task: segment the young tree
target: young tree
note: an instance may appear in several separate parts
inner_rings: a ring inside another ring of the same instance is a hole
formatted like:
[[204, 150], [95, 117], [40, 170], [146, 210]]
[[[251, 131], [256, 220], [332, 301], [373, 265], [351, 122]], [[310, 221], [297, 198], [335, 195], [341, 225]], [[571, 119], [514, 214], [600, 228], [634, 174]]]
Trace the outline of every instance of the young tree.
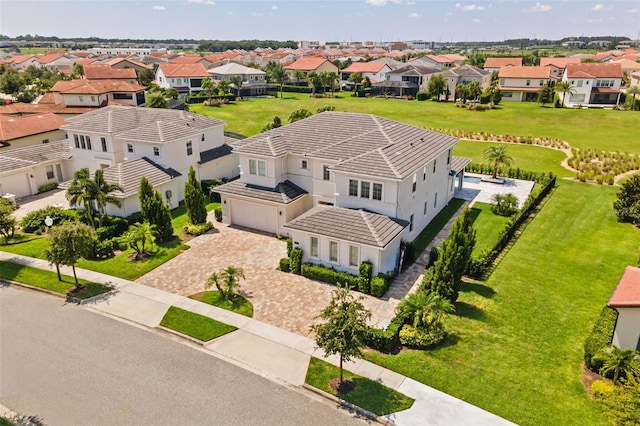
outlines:
[[493, 171], [492, 175], [493, 179], [497, 179], [497, 170], [500, 165], [510, 166], [513, 161], [513, 157], [509, 156], [507, 152], [506, 147], [502, 146], [491, 146], [484, 149], [482, 155], [483, 162], [493, 165]]
[[626, 96], [631, 99], [631, 103], [630, 108], [633, 111], [635, 111], [635, 103], [637, 95], [640, 95], [640, 86], [632, 86], [627, 89]]
[[272, 67], [269, 74], [271, 80], [277, 83], [280, 87], [280, 97], [283, 98], [283, 88], [284, 82], [287, 76], [286, 72], [282, 66], [278, 64]]
[[204, 195], [200, 183], [196, 178], [194, 167], [190, 165], [188, 179], [185, 183], [184, 190], [185, 203], [189, 220], [194, 225], [205, 223], [207, 214]]
[[636, 226], [640, 226], [640, 173], [635, 174], [621, 185], [621, 189], [616, 196], [616, 200], [613, 205], [618, 221], [622, 222], [631, 223]]
[[224, 96], [229, 93], [229, 90], [230, 86], [229, 82], [225, 80], [222, 80], [218, 82], [217, 87], [219, 95]]
[[311, 85], [312, 89], [312, 97], [315, 96], [316, 90], [322, 83], [320, 77], [318, 73], [314, 71], [310, 71], [307, 75], [306, 78], [309, 85]]
[[206, 288], [209, 288], [214, 285], [219, 293], [221, 299], [224, 299], [225, 295], [224, 289], [221, 284], [222, 280], [219, 272], [213, 272], [209, 277], [205, 285]]
[[140, 85], [143, 86], [147, 87], [151, 85], [155, 78], [155, 73], [153, 69], [146, 69], [146, 68], [137, 71], [137, 80]]
[[547, 83], [546, 82], [538, 92], [537, 102], [542, 104], [543, 106], [546, 104], [553, 103], [554, 99], [555, 92], [553, 88]]
[[92, 227], [95, 228], [95, 224], [93, 216], [95, 209], [94, 202], [97, 195], [97, 188], [94, 182], [90, 179], [89, 170], [88, 168], [82, 168], [74, 173], [72, 182], [66, 192], [65, 195], [68, 200], [71, 207], [81, 204], [84, 208], [87, 219]]
[[468, 96], [474, 100], [475, 101], [482, 92], [482, 90], [478, 81], [473, 81], [467, 85], [467, 90]]
[[565, 98], [567, 94], [572, 95], [576, 93], [576, 91], [570, 81], [561, 81], [556, 84], [554, 89], [556, 93], [562, 93], [562, 107], [566, 106], [565, 105]]
[[292, 74], [292, 78], [295, 79], [296, 83], [297, 84], [305, 80], [305, 73], [301, 70], [298, 69], [294, 70]]
[[305, 109], [301, 108], [298, 108], [300, 109], [295, 110], [290, 114], [289, 118], [289, 122], [292, 123], [309, 117], [313, 115], [311, 112]]
[[313, 325], [310, 329], [316, 333], [316, 344], [328, 355], [339, 354], [339, 392], [345, 391], [343, 375], [343, 362], [348, 361], [352, 358], [361, 355], [361, 350], [364, 345], [363, 336], [367, 329], [367, 322], [372, 315], [361, 302], [362, 296], [355, 298], [347, 288], [337, 288], [333, 293], [329, 305], [323, 309], [318, 318], [325, 322]]
[[444, 298], [437, 294], [420, 290], [415, 293], [413, 293], [401, 300], [396, 309], [397, 313], [412, 323], [413, 327], [426, 329], [435, 324], [442, 324], [445, 315], [454, 311], [454, 306], [449, 300]]
[[455, 95], [456, 99], [462, 99], [463, 103], [466, 103], [466, 101], [468, 97], [468, 86], [465, 84], [460, 83], [456, 85], [455, 90]]
[[202, 81], [202, 86], [203, 90], [207, 93], [208, 99], [211, 100], [213, 93], [216, 89], [216, 84], [211, 78], [207, 78]]
[[98, 169], [95, 171], [93, 180], [96, 189], [95, 194], [95, 200], [98, 217], [98, 226], [102, 227], [104, 211], [107, 204], [112, 204], [118, 207], [122, 206], [120, 199], [110, 194], [115, 191], [124, 192], [124, 188], [118, 184], [109, 184], [104, 178], [104, 173], [102, 169]]
[[358, 89], [358, 85], [361, 84], [362, 80], [362, 74], [359, 72], [354, 72], [349, 75], [347, 81], [353, 83], [354, 85], [354, 91], [356, 91], [356, 93]]
[[239, 279], [245, 279], [244, 270], [239, 267], [229, 266], [218, 273], [218, 278], [223, 282], [224, 286], [223, 289], [225, 290], [220, 294], [223, 295], [225, 300], [232, 300], [236, 298], [237, 290], [240, 286]]
[[230, 77], [230, 80], [231, 84], [235, 86], [236, 90], [236, 96], [239, 100], [240, 96], [240, 91], [242, 87], [243, 83], [242, 77], [237, 75]]
[[492, 200], [496, 203], [492, 207], [493, 213], [498, 215], [505, 216], [511, 216], [518, 211], [518, 199], [512, 192], [507, 194], [495, 194]]
[[139, 200], [143, 217], [151, 224], [156, 226], [157, 233], [156, 238], [156, 242], [164, 242], [170, 240], [173, 236], [173, 228], [171, 220], [171, 213], [168, 206], [164, 201], [161, 194], [151, 186], [146, 177], [142, 177], [139, 190]]
[[14, 210], [14, 205], [9, 201], [0, 197], [0, 235], [3, 235], [6, 240], [13, 238], [17, 224], [16, 219], [12, 215]]
[[152, 241], [156, 234], [155, 226], [146, 221], [140, 223], [136, 223], [129, 228], [129, 229], [123, 236], [128, 245], [136, 252], [135, 259], [138, 260], [145, 254], [149, 254], [146, 250], [146, 243]]
[[75, 266], [79, 259], [89, 256], [93, 248], [93, 243], [95, 236], [95, 231], [87, 225], [77, 222], [68, 222], [52, 228], [48, 233], [50, 247], [44, 252], [50, 264], [55, 264], [58, 274], [58, 279], [61, 280], [59, 265], [63, 265], [72, 266], [76, 288], [79, 287]]
[[148, 91], [146, 98], [146, 107], [151, 108], [157, 108], [166, 109], [169, 107], [169, 103], [162, 91]]
[[427, 91], [431, 97], [435, 97], [439, 102], [440, 96], [444, 91], [447, 85], [446, 79], [440, 74], [436, 74], [431, 77], [428, 82]]
[[639, 352], [632, 349], [627, 349], [623, 350], [616, 346], [612, 345], [604, 349], [594, 357], [604, 363], [599, 373], [605, 376], [613, 373], [613, 382], [617, 384], [621, 376], [627, 377], [632, 374], [640, 374], [640, 364], [638, 361]]

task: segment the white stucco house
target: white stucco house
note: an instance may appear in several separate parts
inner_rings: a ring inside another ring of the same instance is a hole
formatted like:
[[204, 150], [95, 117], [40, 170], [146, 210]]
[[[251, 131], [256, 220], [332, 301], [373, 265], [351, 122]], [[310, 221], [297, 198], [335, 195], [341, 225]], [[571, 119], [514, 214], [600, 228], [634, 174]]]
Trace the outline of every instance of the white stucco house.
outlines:
[[562, 81], [569, 81], [574, 91], [570, 96], [566, 96], [564, 100], [564, 105], [568, 107], [575, 107], [579, 105], [591, 107], [612, 107], [619, 104], [620, 99], [621, 87], [623, 76], [622, 66], [618, 63], [587, 63], [571, 64], [567, 65], [562, 77]]
[[548, 67], [534, 66], [536, 67], [513, 67], [507, 66], [501, 68], [498, 75], [499, 79], [498, 89], [501, 91], [502, 101], [536, 102], [538, 93], [545, 83], [548, 84], [556, 80], [551, 77], [551, 69]]
[[174, 88], [181, 93], [191, 94], [199, 92], [203, 90], [202, 85], [203, 80], [211, 78], [203, 64], [199, 63], [184, 64], [178, 63], [161, 63], [156, 71], [156, 82], [159, 87], [166, 89]]
[[612, 344], [622, 349], [629, 349], [640, 350], [640, 268], [628, 266], [625, 271], [609, 301], [608, 306], [615, 309], [618, 313], [618, 317], [615, 328]]
[[[208, 72], [212, 78], [216, 83], [223, 80], [230, 82], [232, 78], [239, 77], [243, 80], [239, 92], [239, 96], [257, 96], [266, 95], [269, 86], [266, 82], [266, 72], [261, 70], [249, 67], [234, 62], [230, 62], [221, 66], [209, 69]], [[234, 93], [238, 93], [238, 88], [233, 85]]]
[[335, 112], [324, 112], [309, 118], [243, 140], [232, 150], [239, 155], [240, 179], [215, 188], [221, 194], [223, 222], [272, 233], [292, 236], [295, 246], [304, 249], [303, 261], [319, 263], [356, 274], [359, 263], [367, 259], [374, 264], [374, 274], [397, 270], [401, 239], [412, 241], [453, 197], [455, 176], [462, 171], [470, 159], [452, 158], [452, 149], [459, 139], [373, 115]]

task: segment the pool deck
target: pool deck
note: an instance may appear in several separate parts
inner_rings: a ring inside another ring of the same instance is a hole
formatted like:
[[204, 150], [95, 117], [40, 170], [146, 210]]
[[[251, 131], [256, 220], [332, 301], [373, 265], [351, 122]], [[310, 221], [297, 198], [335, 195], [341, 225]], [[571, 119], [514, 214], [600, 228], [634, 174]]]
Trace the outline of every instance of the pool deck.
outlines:
[[[490, 204], [494, 202], [493, 197], [497, 194], [505, 194], [512, 193], [518, 198], [519, 204], [521, 208], [530, 193], [535, 183], [536, 182], [508, 178], [504, 178], [504, 183], [501, 184], [481, 181], [478, 183], [466, 181], [463, 182], [463, 189], [455, 191], [455, 197], [467, 200], [472, 205], [476, 202], [481, 202]], [[465, 177], [469, 177], [482, 178], [491, 176], [471, 173], [465, 173]]]

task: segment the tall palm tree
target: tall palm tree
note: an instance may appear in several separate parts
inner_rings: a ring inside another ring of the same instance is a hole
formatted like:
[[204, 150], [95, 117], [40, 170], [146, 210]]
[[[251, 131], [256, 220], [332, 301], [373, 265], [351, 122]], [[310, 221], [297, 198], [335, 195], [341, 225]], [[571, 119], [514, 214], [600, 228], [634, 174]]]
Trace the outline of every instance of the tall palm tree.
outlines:
[[149, 222], [145, 221], [141, 223], [138, 222], [132, 225], [124, 236], [130, 247], [134, 249], [136, 253], [136, 259], [139, 259], [142, 255], [146, 253], [146, 243], [149, 242], [153, 245], [153, 240], [156, 234], [156, 225], [151, 225]]
[[456, 99], [462, 99], [465, 104], [468, 96], [468, 85], [460, 83], [456, 85], [455, 89], [455, 93]]
[[218, 92], [221, 96], [225, 96], [229, 91], [229, 86], [230, 88], [229, 82], [225, 80], [222, 80], [218, 82], [217, 86]]
[[149, 91], [146, 96], [146, 107], [151, 108], [161, 108], [166, 109], [169, 107], [169, 103], [162, 91]]
[[241, 267], [228, 266], [228, 267], [219, 272], [219, 278], [224, 282], [225, 288], [226, 298], [230, 300], [234, 298], [236, 294], [236, 289], [240, 287], [239, 280], [241, 279], [245, 279], [244, 271]]
[[513, 157], [509, 156], [507, 152], [506, 147], [502, 146], [490, 146], [485, 149], [482, 154], [482, 159], [487, 163], [493, 165], [493, 172], [492, 176], [495, 180], [497, 177], [497, 170], [500, 165], [510, 166], [513, 161]]
[[116, 191], [124, 192], [123, 186], [118, 184], [108, 183], [104, 178], [104, 173], [102, 169], [99, 169], [95, 171], [93, 180], [96, 188], [95, 199], [98, 216], [99, 227], [103, 226], [102, 225], [104, 211], [107, 204], [112, 204], [118, 207], [122, 206], [121, 200], [110, 194]]
[[209, 288], [214, 285], [218, 291], [221, 299], [225, 299], [225, 294], [224, 290], [221, 285], [221, 281], [220, 273], [218, 272], [213, 272], [209, 277], [206, 283], [206, 288]]
[[358, 89], [358, 85], [362, 82], [362, 74], [359, 72], [354, 72], [349, 75], [347, 81], [354, 83], [354, 90], [356, 93]]
[[301, 70], [298, 69], [293, 71], [292, 76], [296, 81], [296, 83], [298, 83], [305, 80], [305, 73]]
[[216, 89], [216, 84], [211, 78], [207, 78], [202, 81], [202, 87], [206, 92], [208, 96], [208, 100], [211, 100], [213, 93]]
[[607, 375], [613, 372], [614, 376], [612, 382], [617, 383], [621, 374], [626, 376], [630, 374], [636, 374], [640, 373], [640, 364], [638, 361], [639, 352], [631, 349], [624, 349], [624, 350], [612, 345], [605, 349], [594, 357], [604, 363], [600, 370], [600, 374]]
[[74, 173], [73, 179], [65, 194], [66, 197], [71, 207], [81, 205], [84, 207], [87, 219], [92, 227], [95, 228], [95, 224], [93, 216], [94, 210], [94, 205], [93, 201], [97, 198], [97, 187], [90, 177], [89, 170], [88, 168], [82, 168]]
[[282, 99], [283, 95], [283, 88], [284, 82], [287, 76], [286, 72], [282, 66], [278, 64], [272, 68], [271, 67], [270, 75], [271, 79], [278, 84], [279, 84], [280, 88], [280, 96]]
[[626, 94], [626, 95], [631, 97], [631, 110], [634, 111], [635, 109], [635, 105], [636, 95], [640, 95], [640, 86], [632, 86], [627, 89]]
[[472, 81], [472, 82], [468, 84], [467, 90], [469, 95], [473, 100], [477, 100], [478, 96], [482, 93], [482, 90], [478, 81]]
[[243, 84], [243, 80], [241, 76], [235, 75], [230, 78], [230, 83], [235, 86], [236, 90], [236, 97], [240, 99], [240, 91]]
[[398, 304], [397, 309], [398, 314], [411, 321], [414, 327], [426, 329], [435, 324], [441, 324], [444, 319], [445, 315], [454, 311], [454, 305], [447, 299], [435, 293], [429, 292], [419, 291], [406, 297]]
[[562, 93], [562, 107], [566, 106], [565, 105], [565, 100], [566, 94], [572, 95], [576, 94], [576, 91], [570, 81], [561, 81], [556, 84], [554, 89], [556, 93]]
[[319, 75], [318, 73], [314, 71], [310, 71], [306, 76], [307, 82], [311, 85], [312, 89], [312, 96], [315, 96], [316, 87], [321, 84], [321, 80]]

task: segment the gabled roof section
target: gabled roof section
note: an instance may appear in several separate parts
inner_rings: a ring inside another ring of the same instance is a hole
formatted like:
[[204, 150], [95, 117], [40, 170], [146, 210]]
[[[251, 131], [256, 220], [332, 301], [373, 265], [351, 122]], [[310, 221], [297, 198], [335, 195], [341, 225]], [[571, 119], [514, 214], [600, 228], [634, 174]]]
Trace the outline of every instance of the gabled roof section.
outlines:
[[264, 75], [267, 73], [261, 70], [245, 66], [234, 62], [230, 62], [230, 63], [217, 67], [209, 69], [208, 72], [211, 74], [234, 75]]
[[451, 68], [441, 73], [445, 77], [449, 76], [466, 77], [476, 77], [480, 78], [487, 75], [491, 74], [491, 72], [477, 67], [472, 65], [463, 65], [455, 68]]
[[553, 58], [543, 57], [540, 60], [540, 65], [541, 67], [552, 65], [564, 69], [568, 64], [573, 63], [581, 63], [581, 59], [578, 57], [557, 57]]
[[317, 69], [326, 62], [331, 62], [326, 59], [319, 57], [303, 57], [284, 67], [285, 70], [293, 70], [312, 71]]
[[8, 115], [0, 115], [0, 142], [10, 142], [15, 139], [56, 130], [67, 123], [66, 120], [52, 113], [45, 113], [43, 114], [31, 115], [20, 117], [16, 117]]
[[377, 73], [381, 71], [388, 64], [381, 62], [355, 62], [348, 67], [342, 70], [342, 72], [355, 73], [353, 72], [368, 73]]
[[484, 68], [492, 68], [513, 67], [521, 67], [522, 65], [523, 58], [519, 57], [490, 57], [485, 60]]
[[594, 77], [591, 78], [623, 78], [623, 73], [621, 63], [580, 63], [578, 64], [568, 64], [566, 70], [567, 78], [575, 78], [578, 72], [582, 72]]
[[192, 77], [209, 77], [207, 70], [202, 63], [188, 64], [164, 63], [159, 64], [159, 68], [163, 73], [167, 77], [172, 78], [181, 77], [179, 78]]
[[123, 68], [121, 69], [113, 68], [109, 65], [105, 64], [95, 65], [97, 64], [88, 64], [83, 67], [84, 77], [89, 80], [119, 79], [136, 80], [137, 77], [135, 69], [131, 68]]
[[215, 188], [215, 192], [223, 194], [229, 194], [276, 203], [281, 204], [288, 204], [309, 193], [288, 180], [280, 183], [274, 188], [270, 188], [246, 183], [240, 180], [235, 180]]
[[113, 195], [125, 198], [138, 193], [141, 177], [146, 177], [151, 185], [155, 186], [163, 184], [178, 176], [182, 175], [175, 170], [164, 168], [146, 157], [123, 162], [111, 167], [104, 169], [104, 177], [107, 182], [120, 184], [123, 188], [125, 192], [115, 191]]
[[608, 306], [613, 307], [640, 307], [640, 268], [628, 266], [621, 278], [608, 303]]
[[391, 71], [386, 74], [390, 74], [409, 75], [413, 76], [428, 75], [430, 74], [442, 72], [442, 70], [434, 66], [425, 65], [424, 63], [413, 63], [413, 62], [406, 65]]
[[550, 78], [551, 69], [548, 67], [535, 66], [527, 67], [510, 67], [509, 66], [500, 68], [499, 73], [499, 78], [520, 78], [524, 79], [528, 78], [535, 79], [546, 79]]
[[58, 92], [62, 94], [102, 94], [116, 92], [137, 92], [145, 90], [146, 87], [124, 81], [118, 80], [97, 80], [75, 79], [77, 80], [65, 81], [61, 80], [55, 83], [50, 92]]
[[0, 172], [4, 172], [39, 164], [40, 163], [54, 160], [71, 158], [70, 149], [68, 139], [60, 141], [14, 149], [5, 151], [0, 151]]
[[302, 231], [311, 234], [315, 234], [350, 242], [368, 245], [380, 248], [384, 248], [399, 235], [408, 224], [407, 222], [363, 210], [356, 210], [337, 207], [328, 207], [318, 206], [284, 225], [282, 228]]

